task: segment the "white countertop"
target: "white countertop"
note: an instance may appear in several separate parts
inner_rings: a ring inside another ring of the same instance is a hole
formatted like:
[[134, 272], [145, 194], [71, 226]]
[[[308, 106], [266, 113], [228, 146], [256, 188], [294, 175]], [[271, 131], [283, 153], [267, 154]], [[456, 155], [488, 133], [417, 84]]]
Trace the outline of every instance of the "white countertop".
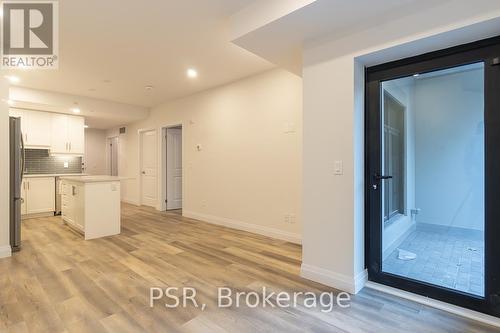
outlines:
[[120, 177], [103, 175], [95, 176], [76, 176], [72, 175], [74, 176], [66, 176], [60, 177], [61, 180], [65, 180], [70, 181], [85, 183], [107, 182], [114, 182], [124, 180], [127, 178]]
[[83, 176], [87, 176], [87, 174], [24, 174], [24, 178], [34, 178], [51, 177], [55, 177], [72, 176], [77, 176], [75, 177]]

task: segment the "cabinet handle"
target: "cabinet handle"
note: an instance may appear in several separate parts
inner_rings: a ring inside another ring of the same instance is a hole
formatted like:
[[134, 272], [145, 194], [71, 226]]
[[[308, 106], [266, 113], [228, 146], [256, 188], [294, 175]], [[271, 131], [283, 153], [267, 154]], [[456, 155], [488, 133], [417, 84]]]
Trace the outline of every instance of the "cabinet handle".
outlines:
[[28, 187], [28, 191], [30, 188], [30, 182], [27, 183]]
[[70, 141], [69, 145], [69, 149], [71, 153], [72, 148], [72, 144]]

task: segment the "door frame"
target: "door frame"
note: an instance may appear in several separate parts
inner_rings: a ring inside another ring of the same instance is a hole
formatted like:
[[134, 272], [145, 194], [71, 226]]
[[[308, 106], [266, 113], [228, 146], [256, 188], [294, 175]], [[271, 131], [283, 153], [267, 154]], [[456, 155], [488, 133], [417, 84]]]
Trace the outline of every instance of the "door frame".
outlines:
[[[110, 136], [106, 138], [106, 170], [109, 175], [111, 175], [112, 171], [111, 151], [110, 146], [114, 139], [118, 140], [117, 141], [118, 147], [120, 146], [120, 136], [118, 135], [113, 135], [115, 136]], [[119, 161], [116, 161], [117, 165], [118, 175], [119, 173]]]
[[[500, 266], [498, 262], [500, 255], [500, 243], [497, 239], [500, 235], [500, 220], [500, 207], [497, 203], [500, 185], [500, 176], [496, 171], [500, 169], [500, 154], [496, 153], [500, 148], [500, 111], [500, 94], [490, 93], [500, 86], [500, 66], [493, 66], [493, 58], [500, 57], [500, 37], [488, 39], [367, 68], [365, 74], [365, 258], [370, 280], [379, 283], [481, 312], [500, 317]], [[484, 108], [485, 134], [485, 293], [485, 298], [476, 296], [387, 273], [382, 272], [382, 191], [373, 189], [374, 182], [373, 175], [382, 171], [382, 139], [380, 95], [381, 82], [417, 74], [485, 61], [485, 102]]]
[[175, 122], [161, 127], [161, 139], [160, 150], [159, 154], [161, 163], [160, 168], [161, 171], [159, 179], [160, 183], [159, 190], [160, 188], [160, 196], [159, 211], [167, 211], [167, 202], [166, 204], [167, 196], [167, 145], [166, 136], [168, 128], [181, 128], [182, 132], [182, 188], [183, 200], [182, 205], [184, 209], [185, 197], [185, 182], [186, 176], [185, 153], [185, 127], [183, 122]]
[[[151, 131], [155, 131], [156, 133], [157, 145], [157, 150], [158, 148], [158, 129], [156, 128], [143, 128], [145, 129], [140, 129], [136, 132], [138, 132], [138, 165], [138, 177], [139, 189], [138, 202], [139, 206], [143, 206], [142, 197], [143, 197], [142, 192], [143, 187], [142, 174], [141, 170], [142, 168], [142, 162], [143, 152], [142, 145], [143, 137], [143, 133]], [[156, 155], [157, 173], [157, 188], [158, 186], [158, 181], [159, 177], [158, 172], [158, 155], [156, 152], [155, 157]], [[158, 192], [158, 187], [157, 189], [157, 194]], [[158, 193], [157, 196], [158, 198]]]

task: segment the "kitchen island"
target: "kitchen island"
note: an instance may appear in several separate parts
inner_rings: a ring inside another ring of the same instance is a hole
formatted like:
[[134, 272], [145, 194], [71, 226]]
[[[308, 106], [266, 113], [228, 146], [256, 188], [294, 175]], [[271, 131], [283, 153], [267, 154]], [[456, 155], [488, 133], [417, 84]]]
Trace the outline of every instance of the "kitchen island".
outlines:
[[60, 178], [62, 182], [62, 219], [66, 224], [84, 235], [86, 240], [115, 235], [119, 234], [121, 226], [120, 199], [120, 182], [124, 178], [109, 176], [66, 176]]

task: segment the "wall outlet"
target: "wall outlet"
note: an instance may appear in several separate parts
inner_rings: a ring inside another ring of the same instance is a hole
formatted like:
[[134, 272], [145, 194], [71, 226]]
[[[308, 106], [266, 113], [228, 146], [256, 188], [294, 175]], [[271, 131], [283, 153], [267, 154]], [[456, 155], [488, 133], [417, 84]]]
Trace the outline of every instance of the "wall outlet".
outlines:
[[293, 214], [288, 214], [284, 215], [284, 223], [287, 224], [295, 224], [296, 220], [296, 216]]

